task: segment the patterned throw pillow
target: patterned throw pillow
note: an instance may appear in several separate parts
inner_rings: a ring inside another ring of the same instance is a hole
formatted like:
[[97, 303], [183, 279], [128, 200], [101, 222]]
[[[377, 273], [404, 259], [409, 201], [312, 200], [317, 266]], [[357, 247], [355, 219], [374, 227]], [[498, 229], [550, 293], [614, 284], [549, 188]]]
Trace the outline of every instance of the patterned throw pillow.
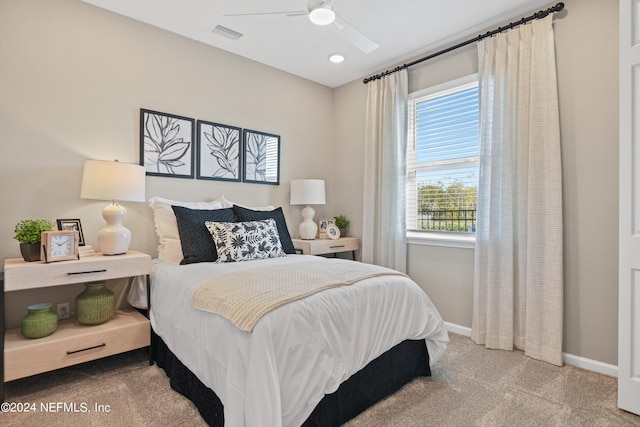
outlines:
[[217, 263], [245, 261], [258, 259], [271, 258], [286, 256], [280, 241], [276, 224], [273, 218], [261, 221], [251, 221], [234, 223], [206, 221], [205, 225], [211, 234], [215, 244], [218, 256]]

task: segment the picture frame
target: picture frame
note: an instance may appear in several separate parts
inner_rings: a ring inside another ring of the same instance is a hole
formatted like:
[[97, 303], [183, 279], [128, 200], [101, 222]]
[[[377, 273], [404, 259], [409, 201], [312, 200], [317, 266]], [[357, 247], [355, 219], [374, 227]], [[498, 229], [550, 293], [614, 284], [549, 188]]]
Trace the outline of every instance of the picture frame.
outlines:
[[340, 230], [335, 224], [329, 224], [326, 229], [327, 237], [332, 240], [336, 240], [340, 238], [341, 235]]
[[197, 153], [198, 157], [196, 178], [199, 179], [240, 182], [241, 178], [242, 129], [238, 127], [221, 124], [202, 120], [198, 120], [197, 125]]
[[330, 225], [334, 225], [335, 223], [335, 219], [333, 218], [322, 218], [318, 219], [318, 238], [321, 239], [325, 239], [329, 238], [328, 234], [327, 233], [327, 227]]
[[140, 164], [145, 167], [146, 175], [182, 178], [194, 178], [194, 161], [195, 119], [167, 113], [144, 109], [140, 109]]
[[78, 244], [80, 246], [85, 246], [85, 242], [80, 219], [56, 219], [58, 231], [78, 231], [79, 235], [79, 239]]
[[248, 129], [244, 129], [243, 136], [243, 182], [275, 185], [279, 185], [280, 171], [280, 136], [272, 134]]

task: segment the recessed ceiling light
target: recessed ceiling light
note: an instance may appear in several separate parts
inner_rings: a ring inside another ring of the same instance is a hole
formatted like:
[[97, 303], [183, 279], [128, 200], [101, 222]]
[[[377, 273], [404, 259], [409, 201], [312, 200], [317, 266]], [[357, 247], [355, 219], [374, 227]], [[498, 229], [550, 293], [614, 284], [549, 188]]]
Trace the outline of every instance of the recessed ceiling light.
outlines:
[[329, 56], [329, 60], [333, 63], [340, 63], [344, 61], [345, 57], [341, 54], [333, 54]]
[[312, 10], [309, 14], [309, 18], [311, 22], [317, 25], [327, 25], [332, 23], [335, 19], [335, 12], [328, 8], [323, 7], [319, 7]]

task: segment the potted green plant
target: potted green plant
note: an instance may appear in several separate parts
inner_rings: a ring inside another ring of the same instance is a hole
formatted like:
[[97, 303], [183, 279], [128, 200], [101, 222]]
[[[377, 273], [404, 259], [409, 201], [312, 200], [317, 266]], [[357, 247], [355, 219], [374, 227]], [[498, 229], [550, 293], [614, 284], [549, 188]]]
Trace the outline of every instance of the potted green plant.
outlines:
[[40, 259], [41, 233], [45, 231], [49, 231], [53, 230], [53, 222], [48, 220], [21, 220], [15, 227], [15, 234], [14, 238], [20, 242], [20, 250], [24, 260], [28, 262], [39, 261]]
[[334, 218], [334, 223], [340, 230], [340, 236], [344, 237], [345, 235], [346, 237], [347, 229], [348, 225], [349, 227], [350, 221], [343, 215], [339, 215]]

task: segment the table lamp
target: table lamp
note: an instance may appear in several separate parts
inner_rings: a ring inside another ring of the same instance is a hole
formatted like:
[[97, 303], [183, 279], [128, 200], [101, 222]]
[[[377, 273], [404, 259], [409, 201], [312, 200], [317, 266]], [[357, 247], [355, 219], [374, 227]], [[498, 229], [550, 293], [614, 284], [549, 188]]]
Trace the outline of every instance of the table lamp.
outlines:
[[126, 253], [131, 241], [131, 232], [122, 225], [127, 210], [116, 201], [128, 201], [143, 202], [145, 198], [145, 170], [143, 166], [115, 161], [85, 160], [81, 191], [81, 199], [112, 200], [110, 204], [103, 209], [102, 215], [107, 224], [98, 232], [98, 250], [105, 255], [116, 255]]
[[304, 179], [300, 180], [292, 180], [291, 185], [290, 205], [308, 205], [302, 211], [303, 221], [299, 227], [300, 239], [313, 240], [317, 236], [318, 227], [313, 218], [315, 214], [314, 209], [309, 205], [322, 205], [326, 203], [325, 198], [325, 184], [324, 180], [310, 179]]

